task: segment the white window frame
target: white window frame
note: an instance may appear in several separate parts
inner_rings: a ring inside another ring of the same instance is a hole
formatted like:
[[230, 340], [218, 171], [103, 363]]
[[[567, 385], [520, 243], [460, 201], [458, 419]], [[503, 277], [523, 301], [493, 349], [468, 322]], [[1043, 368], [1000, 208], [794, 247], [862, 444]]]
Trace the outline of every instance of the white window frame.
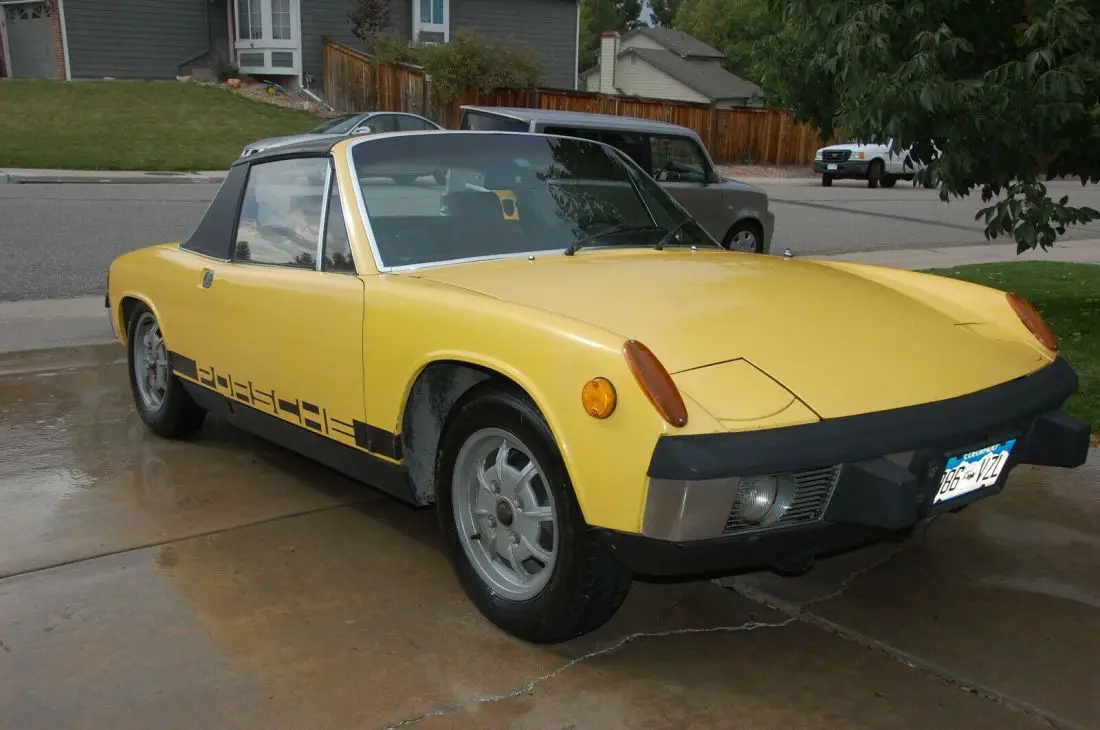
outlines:
[[[241, 31], [238, 9], [242, 0], [231, 0], [228, 4], [233, 22], [230, 38], [234, 61], [240, 66], [240, 54], [258, 53], [264, 57], [264, 66], [252, 65], [241, 67], [241, 73], [248, 73], [297, 77], [301, 79], [302, 71], [301, 0], [289, 0], [291, 39], [273, 39], [273, 27], [272, 0], [252, 0], [259, 4], [261, 21], [261, 38], [241, 40], [239, 36]], [[289, 52], [293, 54], [294, 66], [272, 66], [271, 61], [271, 52]]]
[[419, 42], [420, 33], [424, 31], [438, 33], [442, 33], [444, 37], [444, 42], [449, 42], [450, 38], [449, 30], [450, 24], [450, 0], [442, 0], [443, 8], [443, 16], [442, 23], [422, 23], [421, 18], [421, 3], [430, 2], [434, 0], [411, 0], [412, 22], [412, 38], [414, 42]]

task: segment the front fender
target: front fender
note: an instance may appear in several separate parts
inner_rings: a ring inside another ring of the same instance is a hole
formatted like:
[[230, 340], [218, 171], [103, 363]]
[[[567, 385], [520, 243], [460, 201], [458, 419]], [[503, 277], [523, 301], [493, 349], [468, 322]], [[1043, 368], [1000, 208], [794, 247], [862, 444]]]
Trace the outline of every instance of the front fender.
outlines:
[[[564, 461], [586, 521], [594, 526], [636, 533], [640, 528], [648, 465], [658, 438], [665, 433], [709, 433], [722, 428], [698, 403], [685, 394], [689, 417], [687, 427], [676, 429], [661, 419], [637, 384], [622, 354], [623, 337], [572, 319], [505, 302], [456, 287], [405, 276], [371, 277], [367, 282], [365, 323], [367, 339], [365, 354], [367, 422], [391, 425], [400, 434], [405, 406], [419, 374], [434, 361], [458, 361], [501, 374], [525, 390], [546, 419]], [[617, 391], [617, 410], [603, 421], [589, 416], [581, 405], [581, 390], [586, 381], [599, 375], [611, 381]]]

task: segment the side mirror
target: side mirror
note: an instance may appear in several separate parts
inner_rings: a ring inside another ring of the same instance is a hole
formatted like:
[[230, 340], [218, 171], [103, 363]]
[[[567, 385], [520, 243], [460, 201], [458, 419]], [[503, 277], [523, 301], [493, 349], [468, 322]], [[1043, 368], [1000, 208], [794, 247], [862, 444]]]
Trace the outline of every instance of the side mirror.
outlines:
[[365, 124], [358, 127], [354, 130], [353, 134], [373, 134], [374, 130], [372, 126], [368, 124]]

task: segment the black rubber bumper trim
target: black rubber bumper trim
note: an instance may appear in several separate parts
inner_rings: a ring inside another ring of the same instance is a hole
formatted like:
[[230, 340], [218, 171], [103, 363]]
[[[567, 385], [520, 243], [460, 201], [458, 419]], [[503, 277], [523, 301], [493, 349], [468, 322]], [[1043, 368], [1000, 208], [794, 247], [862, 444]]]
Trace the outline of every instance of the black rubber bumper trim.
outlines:
[[[832, 163], [827, 163], [820, 161], [814, 161], [812, 168], [815, 173], [828, 174], [836, 178], [842, 178], [849, 177], [862, 178], [866, 177], [869, 167], [869, 161], [851, 161]], [[826, 164], [837, 164], [837, 170], [827, 170]]]
[[814, 524], [691, 542], [671, 542], [635, 534], [601, 529], [596, 531], [607, 552], [630, 571], [638, 576], [691, 578], [708, 576], [712, 577], [773, 568], [794, 570], [811, 563], [816, 558], [845, 552], [887, 539], [892, 535], [904, 536], [909, 530], [893, 531], [863, 526], [819, 522]]
[[648, 471], [649, 477], [678, 480], [703, 480], [755, 474], [776, 473], [863, 460], [910, 450], [946, 450], [992, 440], [1009, 431], [1025, 432], [1039, 415], [1055, 410], [1078, 388], [1077, 374], [1061, 357], [1031, 375], [956, 398], [891, 410], [831, 419], [811, 424], [739, 433], [717, 433], [686, 436], [660, 436], [656, 445]]

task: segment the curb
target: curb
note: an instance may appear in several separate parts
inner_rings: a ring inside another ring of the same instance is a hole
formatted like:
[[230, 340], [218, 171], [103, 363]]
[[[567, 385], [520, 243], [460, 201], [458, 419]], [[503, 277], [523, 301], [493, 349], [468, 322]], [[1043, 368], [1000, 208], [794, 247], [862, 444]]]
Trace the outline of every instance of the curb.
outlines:
[[107, 171], [0, 171], [0, 184], [189, 184], [219, 184], [225, 179], [225, 173], [130, 172], [114, 173]]

